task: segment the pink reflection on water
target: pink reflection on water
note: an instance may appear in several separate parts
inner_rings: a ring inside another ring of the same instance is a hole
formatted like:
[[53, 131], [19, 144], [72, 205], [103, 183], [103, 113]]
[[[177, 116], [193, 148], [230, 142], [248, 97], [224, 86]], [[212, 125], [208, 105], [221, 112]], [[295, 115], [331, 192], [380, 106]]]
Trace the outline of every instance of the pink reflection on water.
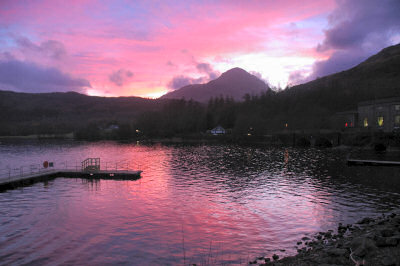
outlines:
[[139, 265], [172, 264], [212, 262], [219, 263], [245, 264], [259, 255], [294, 254], [294, 244], [304, 235], [332, 228], [338, 216], [352, 204], [340, 204], [340, 200], [347, 202], [353, 198], [341, 197], [343, 192], [322, 173], [313, 170], [320, 162], [313, 153], [297, 153], [291, 149], [274, 151], [232, 147], [194, 147], [142, 146], [102, 142], [56, 148], [52, 147], [30, 150], [29, 156], [19, 155], [22, 161], [36, 155], [61, 161], [100, 156], [103, 162], [117, 163], [124, 162], [143, 171], [141, 179], [134, 181], [121, 181], [105, 180], [95, 181], [62, 178], [28, 187], [20, 191], [14, 190], [0, 195], [0, 211], [7, 214], [7, 223], [0, 228], [1, 235], [8, 236], [6, 240], [0, 239], [0, 255], [11, 255], [9, 262], [23, 258], [27, 264], [37, 259], [50, 258], [50, 263], [83, 264], [134, 264]]

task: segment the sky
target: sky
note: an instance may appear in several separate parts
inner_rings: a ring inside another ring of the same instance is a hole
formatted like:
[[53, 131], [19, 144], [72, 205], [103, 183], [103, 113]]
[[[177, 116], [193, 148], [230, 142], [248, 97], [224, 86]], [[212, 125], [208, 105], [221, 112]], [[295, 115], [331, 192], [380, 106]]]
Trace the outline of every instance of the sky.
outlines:
[[271, 87], [284, 88], [350, 68], [386, 47], [400, 42], [400, 1], [396, 0], [257, 0], [221, 0], [145, 1], [71, 0], [67, 1], [49, 0], [0, 0], [0, 90], [9, 90], [21, 92], [56, 92], [75, 91], [89, 95], [108, 96], [136, 96], [154, 98], [189, 84], [208, 82], [233, 67], [240, 67], [262, 79]]

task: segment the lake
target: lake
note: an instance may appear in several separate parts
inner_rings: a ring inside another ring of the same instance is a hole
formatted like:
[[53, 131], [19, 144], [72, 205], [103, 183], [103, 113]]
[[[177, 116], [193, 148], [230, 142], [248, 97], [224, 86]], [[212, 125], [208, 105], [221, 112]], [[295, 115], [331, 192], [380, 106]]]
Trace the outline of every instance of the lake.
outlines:
[[0, 193], [0, 265], [18, 264], [44, 265], [65, 264], [94, 265], [120, 264], [125, 265], [186, 265], [195, 263], [199, 265], [242, 265], [259, 256], [291, 255], [296, 253], [296, 242], [306, 235], [337, 228], [337, 223], [352, 223], [366, 216], [373, 217], [400, 210], [400, 169], [396, 167], [385, 167], [347, 166], [345, 160], [349, 150], [284, 148], [275, 148], [259, 146], [216, 145], [142, 145], [138, 143], [124, 144], [112, 142], [32, 141], [5, 141], [0, 144], [0, 169], [37, 165], [46, 160], [54, 162], [56, 168], [79, 166], [81, 161], [88, 157], [100, 157], [102, 167], [126, 167], [143, 170], [142, 178], [135, 181], [101, 180], [95, 181], [62, 177]]

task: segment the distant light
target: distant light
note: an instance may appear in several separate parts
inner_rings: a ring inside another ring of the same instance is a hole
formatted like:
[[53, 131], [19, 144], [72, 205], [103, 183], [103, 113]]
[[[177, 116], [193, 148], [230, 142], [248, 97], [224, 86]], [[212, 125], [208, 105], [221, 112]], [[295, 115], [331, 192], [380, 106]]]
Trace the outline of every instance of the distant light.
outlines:
[[251, 133], [248, 133], [247, 136], [251, 136]]
[[140, 133], [140, 130], [138, 129], [136, 129], [136, 133]]
[[348, 127], [348, 123], [346, 121], [345, 126], [346, 127]]
[[383, 116], [379, 116], [378, 119], [377, 123], [378, 121], [378, 126], [382, 127], [384, 123], [384, 117]]
[[364, 127], [368, 127], [368, 119], [366, 118], [364, 118]]
[[286, 129], [288, 127], [288, 123], [286, 123], [285, 125]]

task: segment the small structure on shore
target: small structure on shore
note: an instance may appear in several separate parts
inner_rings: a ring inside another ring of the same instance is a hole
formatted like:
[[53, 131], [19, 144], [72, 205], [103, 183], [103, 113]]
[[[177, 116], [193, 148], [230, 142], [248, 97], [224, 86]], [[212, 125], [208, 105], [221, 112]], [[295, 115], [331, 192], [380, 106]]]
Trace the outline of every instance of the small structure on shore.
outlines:
[[222, 126], [218, 125], [218, 126], [214, 128], [210, 131], [212, 135], [222, 135], [226, 134], [226, 131]]
[[400, 97], [394, 97], [392, 98], [388, 98], [371, 101], [362, 102], [358, 104], [358, 112], [360, 128], [364, 130], [371, 130], [375, 131], [380, 130], [384, 132], [392, 132], [400, 129]]
[[366, 101], [358, 103], [357, 110], [335, 113], [335, 127], [347, 131], [351, 130], [352, 131], [356, 130], [360, 132], [384, 132], [388, 133], [393, 132], [400, 131], [400, 97], [391, 97], [393, 98], [388, 98]]

